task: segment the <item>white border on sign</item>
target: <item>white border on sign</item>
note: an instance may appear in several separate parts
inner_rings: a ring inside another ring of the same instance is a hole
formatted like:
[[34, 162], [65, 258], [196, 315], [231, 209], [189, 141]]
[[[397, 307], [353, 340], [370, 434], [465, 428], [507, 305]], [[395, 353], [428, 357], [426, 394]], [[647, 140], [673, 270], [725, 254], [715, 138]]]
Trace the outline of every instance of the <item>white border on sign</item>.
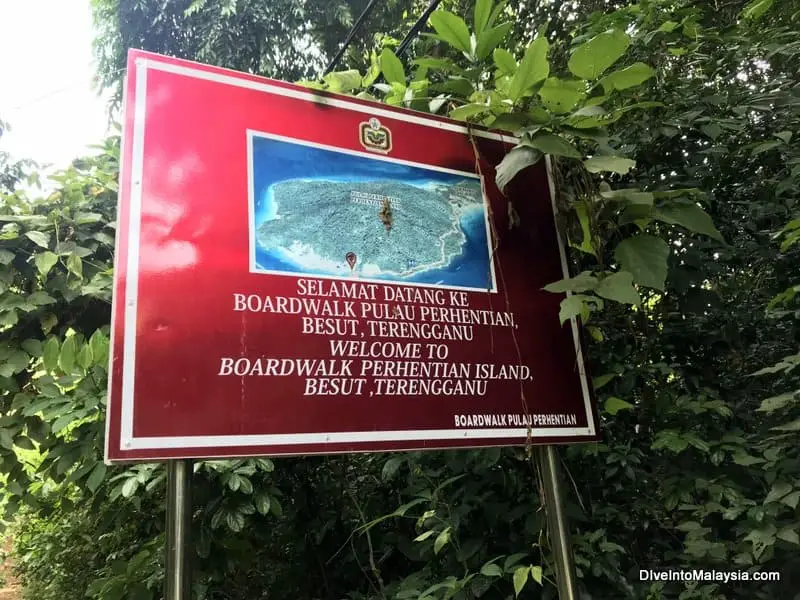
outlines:
[[[576, 320], [572, 318], [572, 329], [588, 427], [533, 428], [530, 432], [525, 428], [442, 429], [282, 434], [177, 436], [157, 437], [134, 437], [133, 433], [139, 265], [143, 161], [144, 155], [147, 70], [153, 69], [234, 86], [391, 118], [400, 118], [415, 124], [468, 134], [469, 130], [462, 126], [414, 115], [403, 115], [384, 109], [370, 107], [346, 101], [223, 74], [161, 62], [151, 58], [136, 58], [136, 84], [134, 92], [132, 155], [129, 197], [128, 252], [125, 295], [120, 451], [220, 447], [289, 446], [294, 445], [437, 440], [527, 438], [574, 437], [595, 435], [595, 427], [590, 404], [591, 400], [583, 359]], [[515, 142], [515, 138], [490, 132], [473, 131], [474, 135], [495, 140]], [[558, 239], [564, 276], [569, 277], [563, 240], [559, 234]], [[549, 160], [547, 164], [551, 201], [555, 217], [556, 210]]]
[[365, 277], [359, 276], [356, 280], [351, 277], [264, 269], [258, 268], [256, 262], [255, 215], [254, 211], [255, 199], [253, 162], [253, 139], [258, 137], [276, 140], [384, 162], [392, 163], [456, 175], [481, 181], [481, 190], [483, 190], [482, 176], [472, 173], [379, 155], [312, 142], [294, 138], [247, 129], [247, 136], [249, 210], [249, 267], [250, 273], [346, 281], [351, 282], [424, 287], [434, 287], [443, 289], [498, 293], [491, 239], [491, 230], [488, 217], [490, 211], [487, 198], [481, 193], [483, 204], [483, 218], [487, 244], [486, 249], [490, 267], [491, 288], [438, 284]]

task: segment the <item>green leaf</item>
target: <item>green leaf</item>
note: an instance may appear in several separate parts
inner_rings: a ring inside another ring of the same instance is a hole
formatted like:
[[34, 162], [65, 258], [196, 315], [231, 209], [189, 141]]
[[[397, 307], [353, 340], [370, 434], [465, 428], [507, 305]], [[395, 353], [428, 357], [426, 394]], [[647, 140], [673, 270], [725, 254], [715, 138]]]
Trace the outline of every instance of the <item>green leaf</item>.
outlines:
[[754, 0], [744, 8], [741, 13], [741, 18], [745, 20], [750, 20], [754, 21], [757, 20], [770, 9], [773, 4], [774, 0]]
[[604, 406], [604, 411], [612, 415], [616, 415], [619, 411], [624, 410], [630, 410], [634, 408], [634, 405], [615, 396], [611, 396], [605, 401]]
[[387, 481], [391, 480], [395, 475], [405, 459], [400, 457], [390, 457], [386, 462], [382, 470], [382, 480]]
[[54, 265], [57, 263], [58, 259], [57, 255], [49, 251], [35, 254], [34, 262], [39, 272], [43, 277], [47, 275]]
[[543, 156], [541, 152], [533, 148], [521, 146], [513, 148], [502, 160], [496, 168], [496, 175], [495, 177], [497, 185], [503, 191], [510, 181], [523, 169], [539, 162]]
[[54, 337], [50, 337], [44, 344], [43, 353], [43, 361], [45, 368], [49, 371], [55, 370], [58, 366], [60, 347], [58, 339]]
[[577, 48], [573, 53], [568, 62], [568, 67], [571, 72], [578, 77], [587, 80], [595, 80], [624, 54], [630, 45], [630, 37], [621, 30], [611, 30], [597, 35]]
[[77, 278], [82, 278], [82, 260], [78, 255], [73, 253], [68, 256], [67, 260], [66, 265], [69, 272], [73, 273]]
[[473, 103], [465, 104], [450, 111], [449, 116], [450, 118], [458, 120], [465, 120], [470, 117], [490, 110], [489, 106], [485, 104]]
[[27, 302], [35, 306], [41, 306], [51, 304], [57, 302], [54, 298], [42, 291], [35, 291], [27, 297]]
[[545, 290], [552, 293], [581, 292], [594, 290], [598, 283], [597, 279], [590, 271], [584, 271], [572, 278], [567, 278], [548, 284], [542, 288]]
[[590, 313], [590, 305], [595, 305], [599, 310], [603, 305], [603, 301], [596, 297], [577, 294], [573, 294], [563, 299], [560, 305], [560, 309], [559, 316], [561, 324], [574, 317], [579, 317], [584, 321], [588, 320]]
[[601, 280], [595, 291], [596, 294], [604, 298], [625, 304], [640, 305], [641, 299], [633, 284], [633, 275], [629, 272], [625, 271], [621, 271], [605, 277]]
[[800, 391], [794, 391], [792, 392], [788, 392], [775, 396], [764, 399], [756, 410], [763, 412], [770, 413], [788, 406], [797, 399], [800, 399]]
[[596, 391], [608, 384], [613, 378], [618, 375], [615, 373], [609, 373], [593, 378], [592, 382], [594, 390]]
[[61, 348], [58, 361], [61, 370], [66, 374], [70, 374], [75, 366], [76, 346], [76, 341], [74, 336], [68, 336], [65, 340]]
[[637, 163], [633, 160], [617, 156], [595, 156], [584, 161], [584, 165], [588, 171], [592, 173], [609, 172], [614, 172], [620, 174], [627, 174], [630, 169], [634, 168]]
[[345, 71], [328, 73], [322, 79], [328, 84], [330, 91], [346, 93], [359, 88], [362, 86], [362, 76], [358, 70], [349, 70]]
[[43, 352], [43, 343], [39, 340], [30, 338], [25, 340], [21, 343], [21, 348], [29, 354], [34, 357], [38, 357], [42, 356]]
[[124, 498], [128, 498], [134, 495], [139, 485], [139, 483], [136, 477], [129, 477], [125, 482], [122, 487], [121, 493]]
[[585, 96], [586, 90], [584, 82], [577, 80], [564, 80], [554, 77], [550, 77], [544, 83], [538, 93], [546, 108], [558, 114], [566, 113], [572, 110], [580, 101]]
[[8, 250], [4, 249], [0, 249], [0, 264], [5, 265], [9, 265], [16, 255], [14, 253]]
[[380, 56], [380, 63], [381, 69], [386, 79], [390, 83], [398, 83], [405, 84], [405, 73], [402, 63], [389, 48], [384, 48]]
[[429, 530], [420, 535], [416, 537], [413, 541], [418, 542], [420, 542], [425, 540], [432, 536], [435, 532], [435, 530]]
[[791, 493], [783, 497], [780, 501], [783, 504], [793, 509], [797, 508], [798, 504], [800, 501], [800, 490]]
[[542, 581], [543, 574], [541, 566], [531, 566], [531, 576], [533, 580], [537, 583], [541, 585]]
[[513, 23], [507, 22], [490, 28], [478, 35], [476, 47], [476, 56], [480, 59], [485, 59], [503, 40], [512, 28]]
[[773, 485], [770, 491], [764, 500], [764, 504], [771, 502], [777, 502], [792, 491], [792, 485], [786, 482], [778, 482]]
[[513, 576], [513, 587], [514, 585], [515, 596], [519, 596], [519, 594], [525, 585], [528, 579], [530, 572], [530, 566], [523, 566], [525, 567], [520, 567], [515, 570]]
[[271, 511], [276, 517], [280, 518], [283, 514], [282, 506], [278, 498], [273, 496], [271, 499], [271, 505], [270, 507]]
[[715, 226], [710, 216], [701, 208], [696, 204], [687, 200], [686, 202], [674, 202], [658, 208], [654, 213], [654, 218], [667, 223], [681, 226], [693, 232], [703, 234], [724, 243], [725, 240]]
[[800, 431], [800, 418], [793, 421], [788, 423], [788, 424], [774, 427], [770, 428], [775, 431], [788, 431], [786, 432]]
[[497, 565], [492, 563], [493, 564], [487, 564], [482, 567], [480, 571], [481, 574], [487, 577], [498, 577], [502, 576], [503, 572], [501, 568]]
[[493, 56], [494, 62], [497, 67], [504, 75], [513, 76], [518, 66], [514, 57], [508, 50], [501, 48], [494, 49]]
[[44, 248], [48, 248], [50, 239], [50, 234], [38, 231], [29, 231], [24, 234], [37, 245]]
[[93, 493], [97, 490], [105, 477], [107, 469], [105, 464], [98, 462], [87, 479], [86, 484], [89, 490]]
[[438, 70], [460, 74], [464, 74], [465, 70], [449, 60], [441, 58], [427, 57], [421, 57], [413, 61], [413, 63], [421, 67], [425, 67], [429, 69]]
[[430, 17], [430, 23], [440, 38], [455, 48], [467, 54], [471, 53], [471, 43], [470, 34], [467, 26], [463, 19], [456, 15], [447, 11], [437, 10], [432, 13]]
[[611, 73], [601, 79], [600, 82], [604, 89], [605, 94], [609, 94], [615, 90], [623, 90], [640, 85], [652, 77], [656, 73], [653, 69], [645, 63], [638, 62], [623, 69]]
[[450, 529], [452, 528], [448, 527], [439, 534], [434, 542], [434, 554], [438, 554], [450, 540]]
[[523, 144], [528, 145], [541, 151], [542, 153], [557, 156], [562, 156], [572, 158], [580, 158], [581, 154], [575, 146], [559, 135], [551, 134], [538, 134], [532, 140], [523, 142]]
[[790, 526], [786, 526], [777, 533], [776, 536], [777, 538], [787, 542], [792, 543], [796, 545], [800, 545], [800, 538], [796, 530]]
[[255, 501], [255, 505], [258, 512], [262, 515], [267, 515], [270, 511], [271, 503], [271, 499], [269, 495], [265, 493], [261, 493], [256, 496]]
[[474, 26], [476, 34], [479, 34], [487, 27], [492, 11], [493, 0], [477, 0], [474, 10]]
[[525, 95], [529, 88], [548, 77], [549, 73], [548, 53], [550, 45], [544, 36], [539, 36], [527, 48], [523, 57], [513, 76], [509, 86], [508, 95], [511, 100], [515, 102]]
[[637, 284], [663, 291], [667, 273], [667, 259], [669, 255], [669, 247], [662, 239], [649, 235], [639, 235], [632, 238], [628, 238], [619, 243], [615, 250], [615, 257], [624, 271], [630, 272]]

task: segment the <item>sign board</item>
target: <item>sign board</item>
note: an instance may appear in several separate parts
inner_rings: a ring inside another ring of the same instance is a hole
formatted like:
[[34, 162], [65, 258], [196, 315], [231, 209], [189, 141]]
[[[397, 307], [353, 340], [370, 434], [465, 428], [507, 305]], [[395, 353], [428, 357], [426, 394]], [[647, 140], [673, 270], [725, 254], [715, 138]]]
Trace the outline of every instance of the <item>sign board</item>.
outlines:
[[554, 210], [544, 164], [524, 171], [502, 195], [494, 184], [494, 167], [514, 144], [514, 138], [478, 129], [470, 137], [464, 123], [139, 51], [130, 52], [127, 75], [112, 330], [112, 356], [106, 456], [109, 461], [490, 446], [596, 440], [597, 423], [576, 324], [559, 325], [559, 296], [540, 289], [566, 273], [565, 253], [556, 233]]

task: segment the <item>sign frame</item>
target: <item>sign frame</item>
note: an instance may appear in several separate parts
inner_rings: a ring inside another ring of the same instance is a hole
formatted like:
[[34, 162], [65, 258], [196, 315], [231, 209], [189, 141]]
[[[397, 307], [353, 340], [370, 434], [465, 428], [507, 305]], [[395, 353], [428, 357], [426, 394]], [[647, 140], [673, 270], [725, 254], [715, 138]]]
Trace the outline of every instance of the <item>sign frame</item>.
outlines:
[[[519, 140], [504, 133], [471, 126], [442, 117], [301, 87], [260, 77], [132, 49], [128, 58], [128, 80], [124, 93], [125, 104], [122, 149], [114, 292], [112, 304], [111, 351], [109, 374], [109, 400], [106, 424], [106, 462], [195, 458], [224, 458], [257, 455], [293, 455], [498, 446], [596, 441], [599, 435], [596, 407], [578, 323], [574, 317], [569, 323], [587, 426], [493, 428], [342, 431], [189, 436], [135, 436], [134, 425], [137, 336], [126, 332], [137, 331], [139, 256], [144, 178], [144, 145], [147, 121], [148, 73], [158, 72], [197, 79], [360, 113], [368, 124], [370, 119], [395, 119], [441, 131], [448, 131], [511, 145]], [[544, 165], [555, 227], [557, 215], [550, 163], [547, 159]], [[560, 232], [556, 226], [559, 256], [564, 277], [569, 277], [566, 249]], [[387, 145], [370, 155], [371, 159], [404, 162], [388, 155], [393, 148], [390, 136]], [[437, 168], [427, 163], [416, 163], [426, 169]], [[247, 177], [252, 194], [252, 176]], [[483, 174], [477, 173], [484, 185]]]

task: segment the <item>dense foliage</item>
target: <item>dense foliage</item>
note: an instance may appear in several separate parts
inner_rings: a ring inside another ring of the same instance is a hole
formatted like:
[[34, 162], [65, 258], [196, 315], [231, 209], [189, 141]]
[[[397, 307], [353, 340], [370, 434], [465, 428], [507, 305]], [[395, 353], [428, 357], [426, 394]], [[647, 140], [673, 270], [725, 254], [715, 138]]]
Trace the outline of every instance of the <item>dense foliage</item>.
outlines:
[[[574, 276], [549, 288], [574, 292], [562, 307], [562, 316], [579, 315], [585, 324], [602, 421], [603, 443], [571, 446], [563, 454], [571, 492], [569, 512], [581, 585], [586, 598], [796, 599], [800, 538], [800, 409], [800, 184], [800, 4], [795, 0], [728, 1], [652, 0], [636, 3], [589, 0], [496, 2], [444, 2], [406, 62], [389, 52], [425, 2], [390, 2], [374, 17], [338, 72], [307, 84], [514, 130], [522, 141], [497, 170], [501, 185], [547, 153], [556, 163], [558, 199], [573, 251]], [[157, 598], [163, 578], [164, 469], [161, 465], [105, 468], [101, 458], [119, 140], [111, 138], [97, 157], [80, 160], [58, 177], [58, 191], [41, 199], [19, 187], [25, 170], [0, 170], [0, 467], [6, 516], [16, 518], [17, 557], [29, 598]], [[200, 598], [446, 599], [555, 598], [554, 576], [534, 465], [525, 449], [269, 460], [213, 461], [195, 466], [196, 594]], [[94, 0], [102, 80], [118, 85], [124, 48], [136, 46], [288, 79], [316, 74], [365, 2]], [[781, 583], [640, 583], [638, 570], [671, 568], [780, 570]]]

